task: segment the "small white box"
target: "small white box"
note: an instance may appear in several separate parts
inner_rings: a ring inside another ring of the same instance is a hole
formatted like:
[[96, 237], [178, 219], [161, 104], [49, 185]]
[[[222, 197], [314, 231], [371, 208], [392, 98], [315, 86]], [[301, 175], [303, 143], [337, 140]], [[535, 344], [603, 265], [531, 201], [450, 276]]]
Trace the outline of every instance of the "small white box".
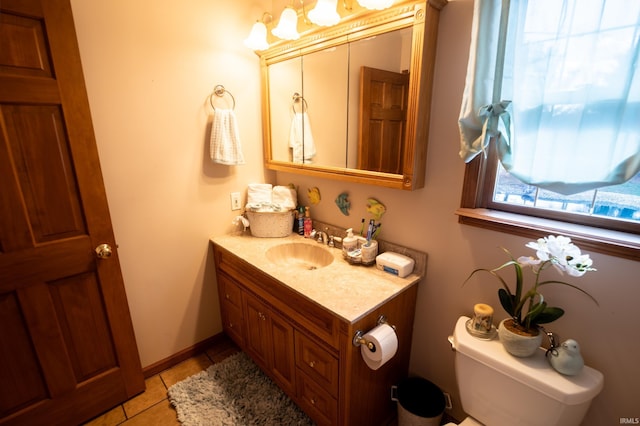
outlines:
[[376, 257], [376, 264], [377, 268], [398, 276], [402, 278], [412, 273], [415, 263], [413, 259], [407, 256], [393, 252], [384, 252]]

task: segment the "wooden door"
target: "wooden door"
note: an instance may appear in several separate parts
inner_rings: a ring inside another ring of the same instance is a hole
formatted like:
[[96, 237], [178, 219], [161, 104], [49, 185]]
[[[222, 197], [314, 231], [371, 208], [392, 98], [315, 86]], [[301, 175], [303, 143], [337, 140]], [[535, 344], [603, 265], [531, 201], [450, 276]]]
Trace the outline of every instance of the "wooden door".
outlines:
[[403, 142], [405, 134], [409, 78], [409, 73], [399, 73], [366, 67], [362, 67], [361, 72], [360, 105], [359, 112], [358, 169], [397, 174], [402, 174], [403, 168]]
[[[1, 0], [0, 5], [0, 424], [61, 425], [79, 424], [144, 390], [144, 382], [127, 302], [99, 164], [69, 0]], [[101, 259], [94, 250], [101, 246]]]

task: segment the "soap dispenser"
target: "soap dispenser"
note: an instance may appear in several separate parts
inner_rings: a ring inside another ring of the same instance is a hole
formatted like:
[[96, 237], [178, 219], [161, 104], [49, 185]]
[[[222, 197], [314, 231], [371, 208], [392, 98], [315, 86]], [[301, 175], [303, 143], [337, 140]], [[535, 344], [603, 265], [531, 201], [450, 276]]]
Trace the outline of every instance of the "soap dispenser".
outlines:
[[346, 230], [347, 235], [343, 238], [342, 242], [342, 246], [343, 256], [346, 256], [348, 253], [357, 249], [357, 245], [358, 241], [356, 237], [353, 235], [353, 231], [352, 228], [350, 228]]
[[309, 238], [311, 234], [313, 226], [312, 225], [312, 221], [310, 217], [310, 213], [308, 205], [306, 208], [305, 206], [305, 210], [304, 225], [303, 223], [304, 229], [304, 236], [305, 238]]

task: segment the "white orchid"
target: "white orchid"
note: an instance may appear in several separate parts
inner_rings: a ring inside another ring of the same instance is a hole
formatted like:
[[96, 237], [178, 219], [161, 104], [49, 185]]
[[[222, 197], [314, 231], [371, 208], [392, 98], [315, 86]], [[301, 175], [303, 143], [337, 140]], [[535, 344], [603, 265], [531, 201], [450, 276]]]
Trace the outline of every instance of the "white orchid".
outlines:
[[[551, 235], [547, 237], [538, 239], [536, 242], [529, 242], [526, 246], [535, 250], [539, 260], [538, 263], [545, 262], [549, 262], [562, 274], [565, 272], [572, 276], [579, 277], [583, 275], [588, 271], [594, 271], [597, 269], [591, 268], [592, 261], [587, 253], [583, 255], [578, 247], [572, 243], [570, 238], [563, 236], [555, 236]], [[529, 265], [534, 265], [530, 261]], [[521, 258], [518, 258], [519, 264]]]
[[[542, 294], [537, 291], [540, 286], [553, 283], [567, 285], [587, 295], [597, 304], [596, 300], [585, 291], [574, 285], [561, 281], [554, 280], [540, 281], [540, 273], [549, 266], [554, 266], [562, 275], [565, 271], [570, 276], [579, 277], [590, 271], [596, 271], [592, 266], [593, 262], [588, 254], [582, 254], [579, 248], [568, 237], [551, 235], [533, 242], [526, 243], [526, 247], [536, 250], [536, 257], [530, 256], [521, 256], [516, 260], [507, 249], [503, 249], [512, 259], [501, 266], [491, 270], [482, 268], [474, 270], [467, 279], [471, 278], [476, 272], [483, 271], [488, 272], [497, 277], [502, 284], [503, 288], [499, 289], [498, 293], [501, 304], [517, 323], [527, 330], [539, 324], [549, 323], [559, 318], [565, 313], [561, 308], [548, 306]], [[516, 291], [512, 293], [506, 282], [497, 272], [510, 265], [514, 266], [516, 274]], [[534, 285], [527, 292], [523, 292], [523, 271], [525, 267], [530, 267], [535, 277]], [[526, 302], [528, 302], [527, 310], [523, 312]]]

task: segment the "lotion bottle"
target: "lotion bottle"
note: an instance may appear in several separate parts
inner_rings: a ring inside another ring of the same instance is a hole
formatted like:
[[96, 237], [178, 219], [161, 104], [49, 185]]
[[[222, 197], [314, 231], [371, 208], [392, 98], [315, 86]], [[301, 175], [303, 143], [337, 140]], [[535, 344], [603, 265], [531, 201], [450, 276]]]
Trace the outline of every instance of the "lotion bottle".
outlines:
[[310, 213], [308, 205], [306, 208], [305, 206], [305, 214], [303, 226], [304, 228], [304, 236], [305, 238], [309, 238], [312, 231], [313, 226], [312, 225], [312, 221], [310, 217]]
[[350, 228], [346, 230], [347, 235], [343, 238], [342, 242], [342, 246], [343, 256], [345, 256], [350, 252], [357, 249], [358, 242], [357, 238], [353, 235], [353, 231], [352, 228]]

